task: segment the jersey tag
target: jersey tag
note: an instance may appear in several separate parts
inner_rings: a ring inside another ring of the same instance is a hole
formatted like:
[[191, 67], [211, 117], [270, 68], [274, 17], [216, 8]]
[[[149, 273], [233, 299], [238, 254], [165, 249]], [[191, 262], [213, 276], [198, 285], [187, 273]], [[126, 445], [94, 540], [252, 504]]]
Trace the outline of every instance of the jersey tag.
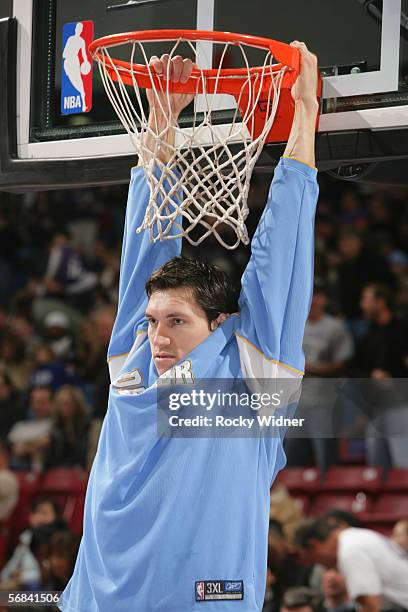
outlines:
[[203, 581], [197, 581], [195, 584], [196, 601], [201, 602], [219, 600], [243, 600], [244, 596], [244, 588], [242, 580], [207, 580]]

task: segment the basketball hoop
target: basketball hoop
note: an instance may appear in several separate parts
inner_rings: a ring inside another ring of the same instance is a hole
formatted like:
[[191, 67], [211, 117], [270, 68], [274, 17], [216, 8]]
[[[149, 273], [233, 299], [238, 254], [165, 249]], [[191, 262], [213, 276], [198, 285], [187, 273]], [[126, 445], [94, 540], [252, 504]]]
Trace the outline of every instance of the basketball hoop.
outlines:
[[[252, 172], [265, 142], [282, 141], [287, 140], [293, 118], [294, 107], [290, 91], [299, 73], [299, 51], [289, 45], [266, 38], [230, 33], [194, 30], [150, 30], [125, 33], [103, 37], [91, 43], [89, 52], [98, 65], [106, 92], [118, 116], [130, 136], [150, 186], [150, 197], [143, 224], [137, 231], [148, 230], [152, 241], [184, 237], [196, 246], [212, 233], [225, 248], [234, 249], [241, 242], [250, 243], [244, 222], [248, 214], [247, 200]], [[173, 42], [169, 59], [180, 53], [180, 45], [184, 44], [193, 55], [196, 65], [187, 83], [175, 83], [153, 72], [145, 45], [160, 41]], [[169, 145], [171, 155], [167, 164], [158, 161], [161, 138], [170, 127], [170, 118], [159, 100], [166, 94], [170, 109], [169, 96], [173, 93], [187, 93], [200, 95], [202, 109], [195, 108], [191, 127], [182, 129], [179, 125], [173, 126], [176, 136], [174, 145]], [[148, 116], [143, 104], [142, 89], [151, 89], [163, 114], [168, 118], [168, 125], [160, 134], [154, 133], [148, 122]], [[214, 101], [219, 94], [233, 95], [237, 103], [227, 126], [217, 125], [213, 118]], [[199, 44], [211, 43], [220, 47], [218, 68], [199, 68], [198, 54]], [[229, 68], [224, 65], [230, 48], [238, 49], [243, 65], [239, 68]], [[246, 51], [248, 47], [259, 49], [263, 55], [262, 64], [250, 67]], [[124, 45], [129, 47], [130, 62], [111, 57], [111, 50]], [[149, 132], [156, 144], [153, 153], [144, 146], [144, 138]], [[226, 225], [234, 230], [235, 236], [232, 245], [224, 238]], [[194, 229], [202, 231], [198, 237], [191, 234]], [[141, 62], [134, 61], [137, 56], [141, 57]]]

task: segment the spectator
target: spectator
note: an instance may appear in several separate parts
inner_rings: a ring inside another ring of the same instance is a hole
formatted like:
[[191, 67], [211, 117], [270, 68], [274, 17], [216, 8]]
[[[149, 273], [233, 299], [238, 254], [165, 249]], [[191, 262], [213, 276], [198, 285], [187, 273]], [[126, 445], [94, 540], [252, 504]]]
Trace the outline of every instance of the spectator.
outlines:
[[294, 532], [298, 525], [303, 521], [304, 517], [301, 507], [295, 498], [291, 496], [288, 490], [284, 485], [275, 482], [270, 494], [270, 517], [271, 521], [276, 521], [280, 524], [287, 539], [291, 540]]
[[404, 377], [407, 373], [406, 359], [408, 351], [407, 328], [407, 323], [395, 317], [394, 310], [394, 293], [386, 286], [375, 284], [367, 284], [362, 293], [360, 303], [363, 314], [370, 325], [368, 332], [357, 345], [355, 359], [353, 363], [353, 375], [383, 379], [385, 377]]
[[83, 394], [79, 388], [69, 385], [65, 385], [55, 394], [55, 409], [52, 430], [50, 434], [50, 442], [47, 459], [47, 465], [50, 467], [86, 467], [89, 429], [89, 412]]
[[367, 228], [367, 214], [362, 205], [358, 193], [354, 190], [350, 189], [345, 191], [342, 195], [340, 204], [342, 212], [341, 211], [340, 218], [341, 224], [345, 226], [352, 226], [353, 228], [361, 230]]
[[345, 579], [346, 587], [351, 599], [358, 604], [359, 608], [362, 612], [379, 612], [382, 605], [382, 598], [385, 597], [397, 606], [408, 607], [408, 559], [397, 552], [388, 539], [372, 530], [347, 527], [338, 527], [330, 523], [325, 517], [305, 521], [296, 531], [294, 541], [296, 546], [300, 548], [309, 563], [319, 563], [328, 569], [337, 567]]
[[113, 303], [117, 302], [117, 290], [119, 278], [120, 249], [117, 248], [118, 244], [115, 249], [109, 249], [102, 241], [98, 241], [93, 248], [94, 256], [98, 257], [100, 265], [99, 276], [99, 291], [104, 300]]
[[343, 321], [327, 313], [328, 297], [324, 284], [315, 284], [309, 317], [306, 324], [303, 345], [306, 360], [305, 373], [310, 376], [321, 377], [339, 376], [343, 373], [346, 362], [353, 355], [353, 343], [351, 335]]
[[73, 360], [75, 351], [73, 335], [70, 330], [70, 322], [68, 316], [62, 311], [56, 310], [52, 310], [45, 316], [44, 325], [45, 340], [52, 350], [57, 359], [61, 361], [70, 362]]
[[72, 575], [79, 547], [79, 537], [67, 530], [54, 532], [50, 539], [47, 558], [46, 567], [46, 571], [43, 575], [43, 588], [49, 591], [63, 591]]
[[352, 513], [344, 510], [338, 509], [333, 509], [324, 515], [330, 523], [338, 527], [362, 527], [362, 522]]
[[384, 385], [384, 381], [389, 381], [393, 378], [405, 378], [408, 373], [406, 362], [408, 353], [408, 330], [406, 322], [396, 318], [394, 311], [394, 294], [385, 286], [370, 284], [364, 288], [361, 299], [361, 308], [365, 318], [369, 323], [368, 331], [357, 344], [355, 357], [351, 364], [350, 371], [353, 377], [373, 379], [365, 387], [367, 391], [366, 398], [372, 420], [366, 429], [367, 464], [375, 466], [380, 466], [387, 470], [390, 464], [397, 467], [408, 467], [408, 455], [406, 451], [406, 439], [408, 435], [408, 407], [403, 395], [398, 390], [398, 383]]
[[[299, 418], [305, 417], [305, 426], [302, 431], [303, 436], [308, 437], [296, 438], [287, 437], [285, 444], [288, 466], [297, 466], [318, 465], [323, 472], [333, 464], [338, 463], [337, 448], [337, 439], [334, 435], [333, 410], [336, 397], [334, 388], [325, 382], [324, 378], [340, 376], [343, 372], [346, 364], [353, 354], [353, 342], [351, 334], [343, 321], [327, 313], [328, 297], [325, 287], [321, 284], [315, 284], [309, 316], [305, 328], [303, 343], [303, 348], [305, 355], [305, 375], [314, 378], [304, 382], [300, 405], [297, 412]], [[315, 454], [313, 458], [310, 452], [311, 445]]]
[[54, 235], [50, 245], [49, 256], [46, 268], [46, 272], [41, 282], [37, 286], [37, 294], [49, 297], [60, 299], [74, 308], [82, 312], [87, 310], [92, 306], [94, 297], [94, 290], [97, 284], [97, 277], [94, 272], [86, 270], [83, 259], [70, 243], [69, 235], [65, 231], [61, 231]]
[[384, 258], [379, 255], [371, 253], [365, 246], [361, 234], [351, 229], [341, 232], [338, 244], [338, 248], [342, 258], [338, 271], [338, 292], [341, 311], [349, 322], [357, 337], [361, 331], [361, 313], [359, 305], [359, 301], [363, 287], [370, 282], [378, 282], [393, 286], [394, 280], [388, 264]]
[[108, 346], [116, 314], [115, 308], [109, 305], [105, 305], [92, 312], [90, 316], [84, 323], [81, 330], [79, 355], [82, 364], [81, 377], [84, 381], [88, 382], [92, 381], [94, 385], [92, 415], [102, 420], [105, 415], [107, 407], [107, 400], [110, 383], [109, 371], [106, 358]]
[[394, 526], [392, 532], [391, 538], [405, 553], [408, 557], [408, 519], [400, 519]]
[[389, 254], [388, 259], [389, 263], [396, 280], [397, 292], [396, 300], [397, 312], [406, 317], [408, 314], [408, 256], [402, 251], [398, 250], [394, 250]]
[[332, 568], [324, 571], [322, 577], [322, 587], [324, 598], [324, 607], [327, 612], [344, 612], [357, 610], [355, 606], [350, 600], [348, 594], [344, 577], [337, 569]]
[[30, 363], [26, 355], [26, 348], [23, 340], [13, 334], [8, 326], [0, 336], [0, 369], [7, 370], [15, 388], [20, 391], [26, 391], [28, 386], [30, 367]]
[[0, 574], [0, 589], [37, 589], [41, 588], [41, 569], [35, 557], [30, 548], [33, 537], [33, 531], [40, 526], [49, 525], [54, 525], [60, 527], [65, 524], [61, 521], [59, 507], [53, 499], [46, 496], [35, 499], [31, 507], [31, 511], [29, 515], [29, 527], [20, 534], [19, 538], [19, 542], [6, 566], [3, 568]]
[[6, 439], [11, 429], [15, 423], [24, 418], [25, 414], [24, 406], [19, 395], [13, 385], [8, 373], [0, 371], [0, 439]]
[[0, 440], [0, 521], [6, 520], [9, 518], [17, 504], [19, 492], [19, 483], [17, 477], [9, 468], [9, 460], [10, 452], [9, 445], [4, 441]]
[[[93, 320], [95, 328], [95, 333], [99, 341], [98, 361], [100, 366], [96, 383], [96, 389], [94, 411], [95, 416], [103, 417], [106, 411], [106, 401], [109, 382], [109, 370], [106, 364], [106, 356], [112, 330], [115, 319], [116, 313], [115, 309], [111, 306], [107, 305], [99, 309], [93, 313]], [[104, 367], [102, 367], [102, 358], [104, 361]], [[103, 409], [101, 404], [104, 405]]]
[[42, 471], [44, 467], [45, 455], [46, 451], [50, 444], [50, 435], [52, 423], [53, 405], [52, 390], [47, 387], [39, 387], [32, 390], [30, 397], [30, 403], [28, 417], [25, 421], [20, 421], [15, 424], [9, 433], [8, 438], [12, 445], [12, 459], [10, 463], [13, 469]]
[[281, 612], [322, 612], [323, 608], [322, 603], [322, 597], [318, 590], [308, 587], [293, 587], [286, 591], [283, 598], [283, 603], [281, 608]]
[[385, 236], [395, 242], [396, 236], [396, 229], [395, 220], [392, 213], [393, 209], [392, 202], [386, 199], [385, 194], [379, 192], [372, 195], [368, 212], [369, 212], [369, 224], [370, 236], [379, 236], [382, 238]]
[[26, 355], [31, 356], [39, 342], [39, 338], [35, 331], [31, 322], [23, 316], [15, 315], [17, 316], [11, 316], [8, 321], [8, 326], [13, 336], [17, 336], [24, 344]]
[[310, 574], [309, 569], [300, 564], [294, 554], [293, 548], [286, 537], [281, 523], [275, 519], [271, 519], [269, 525], [268, 548], [268, 565], [273, 577], [273, 587], [274, 597], [280, 601], [285, 591], [290, 587], [301, 586], [307, 583]]
[[83, 368], [82, 373], [85, 381], [93, 380], [92, 391], [92, 420], [90, 428], [87, 467], [91, 468], [96, 451], [103, 420], [107, 409], [110, 380], [108, 365], [106, 358], [108, 346], [115, 318], [115, 309], [109, 305], [105, 305], [94, 311], [82, 327], [82, 342]]
[[46, 386], [55, 391], [65, 384], [76, 384], [80, 381], [71, 368], [61, 361], [57, 359], [53, 350], [50, 345], [44, 343], [39, 345], [35, 350], [34, 359], [35, 360], [34, 369], [31, 378], [31, 387]]

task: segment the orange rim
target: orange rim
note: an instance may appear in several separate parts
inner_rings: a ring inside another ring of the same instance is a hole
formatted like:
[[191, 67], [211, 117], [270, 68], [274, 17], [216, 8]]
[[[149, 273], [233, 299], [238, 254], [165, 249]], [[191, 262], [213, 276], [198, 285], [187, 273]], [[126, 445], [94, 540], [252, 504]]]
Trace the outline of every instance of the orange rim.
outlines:
[[242, 44], [270, 51], [279, 63], [271, 67], [236, 68], [193, 70], [190, 79], [185, 83], [171, 83], [171, 90], [184, 93], [197, 91], [197, 81], [204, 77], [208, 93], [214, 92], [215, 78], [217, 82], [217, 92], [222, 93], [237, 93], [248, 79], [248, 73], [254, 78], [265, 76], [265, 87], [269, 87], [271, 68], [273, 72], [277, 72], [285, 66], [287, 70], [283, 78], [282, 87], [290, 87], [299, 73], [300, 65], [300, 58], [299, 51], [287, 44], [267, 38], [228, 32], [197, 30], [180, 30], [169, 29], [165, 30], [150, 30], [130, 32], [106, 36], [95, 40], [89, 45], [89, 51], [93, 59], [102, 63], [115, 81], [118, 77], [116, 70], [125, 84], [131, 85], [135, 78], [141, 87], [152, 88], [152, 81], [158, 84], [162, 77], [152, 76], [147, 66], [142, 64], [135, 64], [114, 58], [110, 58], [112, 65], [106, 65], [106, 59], [101, 50], [132, 42], [147, 42], [180, 40], [195, 41], [209, 41], [223, 43]]

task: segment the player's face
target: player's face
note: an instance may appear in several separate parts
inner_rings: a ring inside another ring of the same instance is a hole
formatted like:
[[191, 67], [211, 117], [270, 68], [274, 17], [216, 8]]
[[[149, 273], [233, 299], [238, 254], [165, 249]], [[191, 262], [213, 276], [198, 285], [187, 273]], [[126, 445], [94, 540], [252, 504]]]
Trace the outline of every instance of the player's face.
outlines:
[[184, 289], [170, 289], [154, 292], [150, 297], [146, 311], [146, 316], [148, 320], [148, 335], [155, 365], [159, 375], [163, 374], [209, 336], [211, 332], [205, 312], [197, 303], [192, 295]]

